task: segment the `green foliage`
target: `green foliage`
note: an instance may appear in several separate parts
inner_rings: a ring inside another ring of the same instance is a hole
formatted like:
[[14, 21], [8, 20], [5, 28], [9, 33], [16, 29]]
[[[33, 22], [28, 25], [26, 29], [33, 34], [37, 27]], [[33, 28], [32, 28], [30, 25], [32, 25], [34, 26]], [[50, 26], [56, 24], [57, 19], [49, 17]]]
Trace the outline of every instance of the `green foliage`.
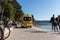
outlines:
[[[20, 4], [15, 0], [10, 1], [12, 0], [3, 0], [3, 2], [1, 3], [5, 4], [3, 6], [4, 10], [4, 14], [3, 15], [9, 18], [14, 21], [20, 20], [20, 19], [24, 13], [23, 12], [21, 9], [22, 8]], [[1, 2], [2, 0], [0, 0]]]

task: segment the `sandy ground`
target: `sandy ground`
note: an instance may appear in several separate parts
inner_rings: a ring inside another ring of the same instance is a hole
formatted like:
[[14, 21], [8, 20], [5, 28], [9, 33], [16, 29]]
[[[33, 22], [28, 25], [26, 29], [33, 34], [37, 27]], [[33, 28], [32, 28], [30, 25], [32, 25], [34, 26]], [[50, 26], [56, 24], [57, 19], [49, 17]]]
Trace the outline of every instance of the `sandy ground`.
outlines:
[[34, 27], [30, 28], [14, 28], [11, 32], [11, 34], [9, 38], [5, 40], [60, 40], [60, 34], [57, 32], [53, 32], [49, 30], [45, 29], [37, 28], [38, 27]]

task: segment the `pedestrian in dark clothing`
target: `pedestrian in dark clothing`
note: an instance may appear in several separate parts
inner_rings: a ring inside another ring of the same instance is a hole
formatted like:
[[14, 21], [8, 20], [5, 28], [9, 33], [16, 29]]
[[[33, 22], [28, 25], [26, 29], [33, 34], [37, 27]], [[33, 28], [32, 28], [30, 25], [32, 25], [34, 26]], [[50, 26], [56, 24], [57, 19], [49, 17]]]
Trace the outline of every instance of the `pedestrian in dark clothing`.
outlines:
[[58, 29], [57, 27], [57, 32], [59, 29], [58, 30], [59, 26], [59, 17], [56, 18], [57, 25]]
[[50, 21], [52, 24], [52, 32], [54, 29], [54, 24], [53, 26], [55, 18], [54, 15], [53, 15], [50, 20]]
[[59, 21], [58, 19], [59, 23], [58, 21], [59, 29], [60, 31], [60, 14], [59, 16]]
[[53, 23], [53, 28], [55, 32], [58, 31], [57, 23], [56, 18]]
[[60, 15], [58, 15], [58, 18], [57, 16], [56, 20], [60, 31]]

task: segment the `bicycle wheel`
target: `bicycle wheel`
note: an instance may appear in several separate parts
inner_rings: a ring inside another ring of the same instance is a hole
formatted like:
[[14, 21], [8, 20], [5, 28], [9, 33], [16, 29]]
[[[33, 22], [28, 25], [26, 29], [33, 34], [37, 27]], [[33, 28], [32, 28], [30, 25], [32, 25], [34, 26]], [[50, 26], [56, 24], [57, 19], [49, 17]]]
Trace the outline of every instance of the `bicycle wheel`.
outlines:
[[11, 32], [9, 27], [5, 29], [9, 31], [8, 32], [4, 34], [4, 39], [7, 39], [10, 35]]
[[1, 27], [0, 28], [0, 40], [2, 40], [4, 36], [4, 33]]

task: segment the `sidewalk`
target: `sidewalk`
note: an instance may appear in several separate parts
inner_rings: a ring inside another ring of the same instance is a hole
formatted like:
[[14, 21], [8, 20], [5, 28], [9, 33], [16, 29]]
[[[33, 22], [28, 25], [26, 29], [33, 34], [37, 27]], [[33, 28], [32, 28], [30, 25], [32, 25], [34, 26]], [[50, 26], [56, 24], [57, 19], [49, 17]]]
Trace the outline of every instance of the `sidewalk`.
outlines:
[[5, 40], [60, 40], [60, 34], [50, 31], [52, 30], [48, 31], [50, 30], [39, 28], [34, 26], [31, 28], [17, 28], [16, 30], [16, 28], [11, 32], [11, 36], [7, 39]]

